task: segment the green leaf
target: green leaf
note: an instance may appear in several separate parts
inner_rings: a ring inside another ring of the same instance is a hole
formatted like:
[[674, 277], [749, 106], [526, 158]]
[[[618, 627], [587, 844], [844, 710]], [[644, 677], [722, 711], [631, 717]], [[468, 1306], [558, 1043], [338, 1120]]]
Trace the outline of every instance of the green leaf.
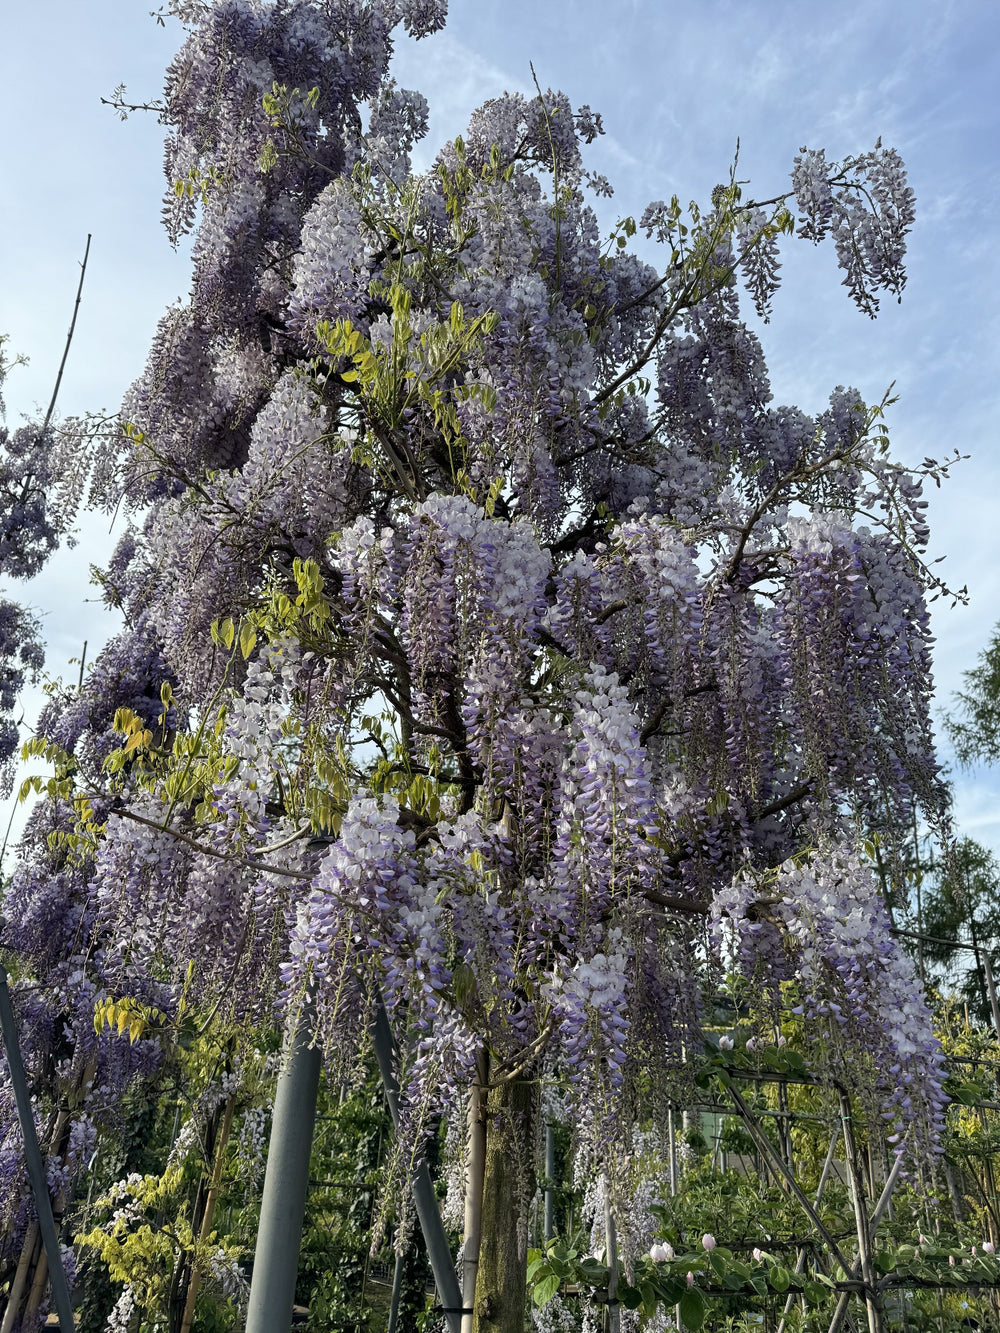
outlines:
[[546, 1266], [546, 1260], [535, 1250], [535, 1257], [531, 1259], [527, 1269], [527, 1280], [530, 1284], [539, 1270]]
[[956, 1085], [952, 1085], [949, 1089], [954, 1100], [965, 1105], [974, 1106], [981, 1097], [981, 1091], [976, 1084], [969, 1083], [961, 1083]]
[[557, 1274], [551, 1273], [533, 1286], [532, 1298], [537, 1307], [542, 1307], [546, 1304], [555, 1296], [559, 1289], [561, 1280]]
[[658, 1274], [654, 1277], [653, 1282], [664, 1304], [668, 1306], [676, 1306], [687, 1288], [684, 1278], [677, 1275]]
[[618, 1286], [617, 1295], [621, 1305], [630, 1310], [638, 1309], [642, 1301], [640, 1291], [629, 1284], [620, 1280]]
[[695, 1289], [687, 1289], [680, 1300], [680, 1312], [682, 1321], [685, 1327], [692, 1330], [700, 1329], [705, 1319], [706, 1309], [704, 1300], [700, 1292]]
[[776, 1264], [768, 1271], [768, 1279], [771, 1286], [776, 1292], [782, 1293], [787, 1291], [790, 1281], [790, 1276], [787, 1269], [780, 1264]]
[[247, 623], [241, 627], [240, 636], [240, 649], [244, 660], [248, 659], [256, 643], [257, 637], [256, 631], [251, 624]]
[[655, 1314], [657, 1307], [657, 1292], [655, 1286], [652, 1282], [643, 1282], [640, 1284], [641, 1306], [641, 1313], [644, 1317], [648, 1318]]
[[606, 1285], [609, 1277], [609, 1268], [592, 1257], [588, 1257], [579, 1262], [578, 1271], [586, 1280], [590, 1284], [594, 1286]]
[[709, 1260], [710, 1266], [718, 1276], [724, 1278], [728, 1271], [729, 1266], [725, 1257], [717, 1251], [710, 1253]]

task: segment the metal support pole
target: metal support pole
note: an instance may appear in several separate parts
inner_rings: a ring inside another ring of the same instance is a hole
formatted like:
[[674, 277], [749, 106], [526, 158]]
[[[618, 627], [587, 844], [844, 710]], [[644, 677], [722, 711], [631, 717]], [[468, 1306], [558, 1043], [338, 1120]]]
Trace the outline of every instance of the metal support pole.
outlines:
[[285, 1333], [291, 1325], [308, 1180], [321, 1062], [320, 1050], [310, 1045], [309, 1007], [305, 1004], [294, 1019], [294, 1025], [286, 1036], [286, 1050], [277, 1083], [245, 1333]]
[[9, 991], [7, 972], [0, 962], [0, 1022], [9, 1070], [24, 1141], [25, 1160], [35, 1201], [39, 1228], [48, 1262], [49, 1278], [61, 1333], [73, 1333], [74, 1323], [69, 1289], [63, 1266], [46, 1176], [32, 1113], [30, 1093], [21, 1056], [14, 1013]]
[[[439, 1210], [433, 1184], [426, 1162], [422, 1162], [415, 1172], [411, 1184], [417, 1216], [420, 1223], [439, 1296], [451, 1333], [461, 1333], [462, 1293]], [[399, 1124], [398, 1087], [394, 1067], [394, 1051], [392, 1035], [384, 1005], [379, 997], [376, 1002], [373, 1032], [373, 1045], [391, 1117], [396, 1128]], [[245, 1333], [271, 1333], [270, 1329], [251, 1330], [249, 1324]]]
[[401, 1299], [405, 1267], [405, 1255], [397, 1252], [395, 1259], [389, 1312], [386, 1333], [397, 1333], [397, 1324]]
[[606, 1260], [609, 1272], [605, 1326], [607, 1333], [620, 1333], [620, 1307], [617, 1294], [619, 1272], [616, 1222], [609, 1178], [605, 1175], [603, 1179], [606, 1246]]
[[554, 1206], [555, 1200], [554, 1181], [556, 1166], [555, 1137], [554, 1128], [550, 1122], [545, 1128], [545, 1174], [547, 1183], [544, 1195], [544, 1212], [543, 1233], [545, 1242], [550, 1241], [554, 1234]]
[[1000, 1040], [1000, 1011], [988, 949], [983, 947], [976, 950], [982, 961], [995, 1033]]

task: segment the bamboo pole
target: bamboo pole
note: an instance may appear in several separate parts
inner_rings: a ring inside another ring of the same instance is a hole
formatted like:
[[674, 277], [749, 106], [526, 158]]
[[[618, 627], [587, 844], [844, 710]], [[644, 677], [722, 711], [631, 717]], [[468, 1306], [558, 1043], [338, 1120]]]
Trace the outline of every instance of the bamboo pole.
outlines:
[[1000, 1040], [1000, 1009], [988, 950], [984, 946], [977, 949], [977, 954], [981, 957], [995, 1033]]
[[[36, 1260], [33, 1279], [22, 1317], [22, 1324], [29, 1328], [36, 1319], [44, 1298], [48, 1271], [48, 1258], [44, 1248]], [[69, 1107], [62, 1107], [55, 1116], [54, 1123], [47, 1127], [45, 1138], [47, 1157], [61, 1156], [65, 1148], [70, 1116]], [[58, 1229], [65, 1207], [65, 1194], [61, 1193], [53, 1202], [53, 1217]]]
[[816, 1210], [805, 1195], [790, 1170], [756, 1123], [745, 1101], [735, 1086], [730, 1085], [728, 1090], [757, 1147], [784, 1181], [790, 1191], [804, 1210], [833, 1256], [845, 1272], [849, 1270], [849, 1266], [836, 1240], [824, 1223]]
[[33, 1221], [27, 1229], [12, 1283], [8, 1296], [8, 1301], [0, 1328], [0, 1333], [13, 1333], [14, 1326], [18, 1319], [22, 1300], [27, 1283], [33, 1257], [38, 1246], [39, 1234], [37, 1223]]
[[840, 1096], [846, 1163], [850, 1180], [858, 1243], [859, 1262], [863, 1282], [869, 1333], [881, 1333], [881, 1321], [871, 1260], [869, 1226], [864, 1207], [863, 1183], [853, 1131], [849, 1098], [844, 1091], [840, 1091]]
[[[865, 1236], [868, 1241], [877, 1228], [890, 1203], [892, 1193], [902, 1168], [902, 1156], [898, 1154], [884, 1185], [871, 1219], [863, 1218]], [[849, 1114], [849, 1100], [841, 1089], [841, 1105], [847, 1104], [847, 1112], [843, 1119], [848, 1169], [851, 1173], [853, 1135]], [[848, 1273], [849, 1278], [857, 1278], [859, 1271], [866, 1286], [866, 1299], [874, 1298], [876, 1291], [874, 1281], [864, 1277], [859, 1230], [859, 1260]], [[850, 1297], [850, 1292], [844, 1292], [841, 1296], [835, 1311], [828, 1333], [836, 1333], [844, 1319]], [[859, 1192], [856, 1185], [856, 1175], [851, 1174], [851, 1182], [857, 1218], [857, 1200]], [[869, 1312], [869, 1325], [872, 1316]]]
[[668, 1108], [667, 1120], [669, 1147], [669, 1180], [671, 1197], [676, 1196], [678, 1184], [678, 1162], [676, 1146], [675, 1118], [673, 1108]]
[[[834, 1157], [836, 1145], [840, 1135], [839, 1129], [835, 1129], [832, 1135], [830, 1145], [824, 1163], [814, 1199], [814, 1206], [818, 1209]], [[794, 1302], [794, 1294], [790, 1294], [787, 1298], [779, 1323], [777, 1333], [784, 1333], [785, 1324]], [[801, 1274], [804, 1270], [806, 1254], [806, 1247], [799, 1247], [794, 1273]]]
[[545, 1242], [550, 1241], [554, 1234], [554, 1215], [555, 1197], [554, 1182], [556, 1167], [555, 1134], [554, 1126], [548, 1122], [545, 1127], [545, 1166], [546, 1186], [544, 1194], [543, 1237]]
[[[902, 1168], [902, 1156], [897, 1156], [892, 1169], [886, 1181], [868, 1227], [869, 1235], [876, 1230], [888, 1206], [890, 1198]], [[828, 1333], [837, 1333], [846, 1315], [851, 1293], [845, 1290], [840, 1297]], [[859, 1276], [860, 1266], [856, 1263], [848, 1272], [848, 1277], [853, 1280]]]

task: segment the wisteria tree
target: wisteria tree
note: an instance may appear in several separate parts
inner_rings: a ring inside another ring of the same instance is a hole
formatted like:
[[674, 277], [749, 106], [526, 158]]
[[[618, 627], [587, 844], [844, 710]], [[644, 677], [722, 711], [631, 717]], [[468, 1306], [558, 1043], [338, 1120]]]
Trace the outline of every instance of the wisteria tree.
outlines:
[[[778, 283], [780, 237], [832, 242], [851, 297], [867, 316], [904, 287], [903, 253], [914, 205], [899, 156], [883, 146], [836, 163], [803, 148], [788, 191], [757, 202], [731, 172], [703, 208], [656, 200], [602, 238], [588, 194], [611, 191], [584, 163], [601, 118], [552, 90], [491, 100], [419, 176], [408, 156], [428, 124], [424, 98], [395, 86], [388, 68], [397, 23], [418, 38], [444, 24], [445, 0], [171, 0], [189, 35], [167, 76], [166, 223], [171, 239], [194, 232], [191, 298], [166, 314], [114, 432], [65, 426], [52, 464], [64, 509], [80, 498], [133, 515], [101, 583], [125, 622], [79, 691], [54, 700], [41, 726], [58, 775], [33, 819], [7, 900], [4, 941], [43, 984], [21, 1008], [36, 1063], [75, 1080], [77, 1139], [155, 1057], [155, 1041], [94, 1032], [93, 1004], [124, 995], [169, 1016], [178, 1002], [241, 1018], [305, 1014], [330, 1066], [351, 1069], [380, 1005], [388, 1012], [397, 1052], [402, 1117], [394, 1182], [403, 1184], [439, 1118], [471, 1126], [466, 1215], [481, 1234], [473, 1329], [520, 1331], [525, 1292], [525, 1230], [541, 1104], [574, 1122], [580, 1173], [601, 1180], [612, 1213], [633, 1125], [653, 1121], [686, 1084], [685, 1052], [701, 1049], [704, 987], [727, 972], [744, 977], [755, 1039], [768, 1037], [780, 999], [794, 993], [824, 1062], [883, 1117], [903, 1152], [932, 1150], [943, 1104], [939, 1054], [914, 972], [891, 938], [883, 888], [917, 806], [939, 827], [947, 804], [932, 746], [923, 475], [891, 460], [881, 410], [841, 387], [817, 416], [773, 403], [759, 340], [740, 319], [739, 282], [765, 318]], [[7, 1153], [5, 1216], [27, 1226], [15, 1158]], [[659, 246], [658, 268], [630, 248], [637, 233]]]

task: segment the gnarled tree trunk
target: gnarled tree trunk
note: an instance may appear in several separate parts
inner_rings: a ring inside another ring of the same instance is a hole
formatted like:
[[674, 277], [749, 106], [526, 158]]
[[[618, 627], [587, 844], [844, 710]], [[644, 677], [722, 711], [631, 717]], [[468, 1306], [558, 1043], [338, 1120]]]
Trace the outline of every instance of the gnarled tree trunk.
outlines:
[[534, 1193], [533, 1147], [536, 1086], [529, 1073], [489, 1089], [486, 1099], [487, 1122], [480, 1250], [472, 1333], [524, 1333], [525, 1320], [528, 1210]]

